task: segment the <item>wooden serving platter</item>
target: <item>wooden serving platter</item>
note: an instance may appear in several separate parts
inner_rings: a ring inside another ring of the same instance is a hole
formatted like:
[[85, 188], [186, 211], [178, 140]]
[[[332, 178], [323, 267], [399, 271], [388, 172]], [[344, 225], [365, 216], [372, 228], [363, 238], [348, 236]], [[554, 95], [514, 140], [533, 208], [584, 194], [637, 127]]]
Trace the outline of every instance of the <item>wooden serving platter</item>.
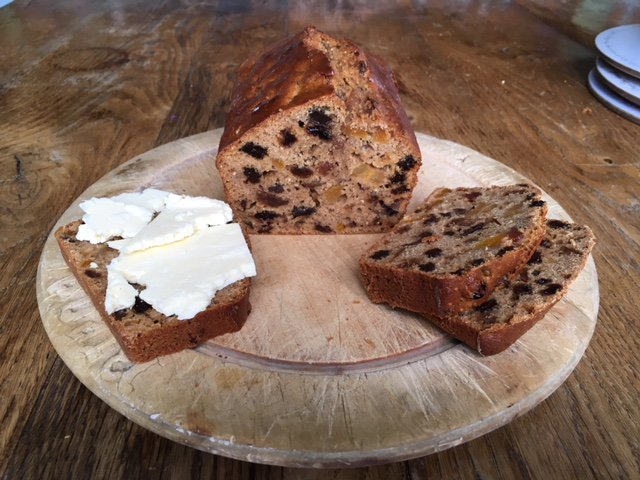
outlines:
[[[498, 428], [543, 401], [567, 378], [582, 356], [595, 328], [599, 299], [597, 275], [592, 258], [568, 294], [542, 321], [504, 353], [485, 359], [417, 316], [370, 303], [360, 283], [357, 260], [378, 235], [329, 236], [251, 236], [251, 243], [258, 271], [251, 294], [252, 311], [243, 330], [211, 340], [201, 347], [141, 364], [130, 363], [64, 262], [52, 234], [43, 249], [37, 277], [37, 296], [44, 326], [55, 349], [79, 380], [109, 405], [138, 424], [168, 438], [205, 451], [249, 461], [290, 466], [319, 467], [358, 466], [407, 459], [446, 449]], [[189, 137], [157, 148], [132, 159], [94, 184], [64, 213], [54, 229], [80, 217], [79, 202], [93, 196], [109, 196], [150, 186], [186, 194], [223, 198], [221, 182], [214, 165], [221, 130]], [[421, 134], [417, 135], [424, 159], [412, 206], [437, 186], [469, 186], [519, 183], [528, 180], [502, 164], [460, 145]], [[551, 217], [570, 220], [568, 214], [547, 195]]]

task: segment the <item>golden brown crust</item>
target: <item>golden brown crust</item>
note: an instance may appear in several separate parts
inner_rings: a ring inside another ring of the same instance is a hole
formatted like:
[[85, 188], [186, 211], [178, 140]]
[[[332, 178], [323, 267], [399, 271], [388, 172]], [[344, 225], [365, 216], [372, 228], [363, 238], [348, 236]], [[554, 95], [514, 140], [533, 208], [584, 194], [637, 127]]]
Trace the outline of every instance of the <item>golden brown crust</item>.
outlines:
[[[189, 320], [180, 320], [166, 317], [153, 310], [144, 314], [146, 318], [129, 310], [121, 315], [117, 312], [111, 315], [107, 313], [104, 305], [106, 293], [106, 266], [118, 253], [108, 248], [105, 244], [93, 245], [75, 240], [77, 229], [81, 222], [77, 221], [56, 230], [55, 235], [64, 259], [83, 289], [90, 297], [95, 307], [129, 359], [134, 362], [145, 362], [161, 356], [196, 347], [209, 339], [220, 335], [237, 331], [243, 326], [250, 311], [249, 297], [251, 280], [245, 279], [227, 287], [218, 293], [208, 308]], [[98, 267], [93, 268], [88, 267], [94, 259], [98, 260]], [[87, 254], [91, 251], [95, 252], [93, 258]]]
[[476, 327], [460, 321], [454, 317], [446, 318], [441, 318], [424, 315], [424, 317], [447, 333], [464, 343], [484, 356], [489, 356], [497, 354], [503, 351], [509, 347], [546, 315], [546, 314], [560, 298], [555, 302], [549, 305], [543, 310], [536, 313], [536, 315], [524, 321], [499, 326], [499, 327], [480, 330]]
[[547, 306], [525, 321], [515, 322], [506, 325], [475, 332], [476, 340], [471, 346], [483, 355], [488, 356], [500, 353], [510, 346], [535, 325], [538, 321], [542, 319], [546, 314], [562, 297]]
[[371, 72], [372, 92], [375, 92], [373, 96], [377, 100], [379, 109], [383, 111], [387, 119], [396, 126], [397, 131], [405, 135], [407, 140], [412, 143], [415, 151], [420, 152], [414, 132], [409, 119], [403, 107], [400, 96], [397, 82], [391, 69], [378, 57], [370, 53], [360, 50], [362, 54], [367, 60]]
[[[291, 38], [283, 39], [261, 55], [247, 60], [240, 66], [236, 86], [231, 96], [229, 112], [225, 121], [225, 127], [219, 146], [220, 151], [237, 140], [248, 131], [273, 115], [305, 104], [313, 100], [328, 96], [336, 95], [336, 88], [333, 82], [334, 69], [328, 56], [325, 52], [310, 45], [311, 41], [325, 41], [333, 40], [311, 25]], [[341, 40], [343, 47], [353, 49], [361, 60], [369, 69], [371, 97], [390, 123], [394, 124], [399, 133], [405, 134], [408, 141], [412, 143], [419, 156], [419, 149], [415, 135], [402, 105], [396, 81], [390, 68], [380, 59], [349, 40]]]
[[[145, 362], [160, 356], [178, 352], [188, 348], [195, 348], [210, 339], [224, 334], [238, 331], [244, 324], [250, 312], [248, 281], [242, 281], [248, 284], [244, 294], [239, 296], [235, 302], [210, 308], [200, 313], [190, 320], [177, 320], [158, 329], [150, 331], [140, 337], [133, 337], [125, 335], [115, 335], [129, 359], [135, 362]], [[116, 322], [112, 320], [107, 324]]]
[[240, 66], [236, 86], [232, 94], [229, 110], [225, 123], [225, 128], [219, 146], [220, 151], [237, 140], [249, 130], [275, 114], [304, 104], [312, 100], [336, 93], [331, 80], [333, 70], [326, 54], [319, 50], [311, 48], [305, 41], [317, 31], [310, 27], [292, 37], [281, 41], [256, 58], [249, 59]]

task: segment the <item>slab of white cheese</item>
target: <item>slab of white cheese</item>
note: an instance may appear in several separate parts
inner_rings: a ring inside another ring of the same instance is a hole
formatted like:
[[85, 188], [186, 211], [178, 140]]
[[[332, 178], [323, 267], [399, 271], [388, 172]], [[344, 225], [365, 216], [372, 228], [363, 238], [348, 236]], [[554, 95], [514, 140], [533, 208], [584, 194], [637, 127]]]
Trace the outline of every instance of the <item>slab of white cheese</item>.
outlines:
[[135, 300], [138, 293], [136, 289], [132, 286], [120, 272], [112, 268], [113, 262], [107, 267], [107, 278], [108, 282], [105, 301], [105, 310], [110, 314], [124, 308], [130, 308], [135, 304]]
[[[244, 278], [255, 276], [256, 270], [254, 262], [243, 235], [239, 224], [226, 224], [199, 229], [189, 237], [175, 242], [130, 253], [122, 253], [108, 266], [108, 281], [107, 296], [105, 304], [108, 313], [133, 306], [137, 292], [128, 282], [146, 286], [139, 294], [141, 299], [150, 304], [154, 309], [167, 316], [176, 315], [178, 319], [188, 320], [207, 308], [217, 291]], [[123, 281], [130, 287], [124, 287]]]
[[197, 231], [204, 229], [210, 226], [225, 224], [233, 219], [231, 208], [225, 202], [204, 197], [192, 197], [170, 194], [165, 199], [165, 207], [154, 220], [145, 226], [132, 238], [108, 242], [109, 246], [124, 253], [130, 253], [157, 246], [164, 245], [189, 237]]
[[85, 212], [77, 236], [78, 240], [87, 241], [93, 244], [102, 243], [113, 237], [119, 236], [125, 238], [133, 237], [152, 220], [154, 212], [159, 212], [165, 208], [165, 200], [169, 193], [154, 189], [147, 189], [142, 192], [134, 193], [126, 193], [110, 198], [92, 198], [83, 202], [78, 206]]
[[152, 188], [148, 188], [140, 192], [128, 192], [120, 194], [110, 198], [115, 201], [122, 203], [140, 206], [154, 212], [160, 212], [165, 208], [166, 200], [170, 195], [175, 195], [168, 192]]

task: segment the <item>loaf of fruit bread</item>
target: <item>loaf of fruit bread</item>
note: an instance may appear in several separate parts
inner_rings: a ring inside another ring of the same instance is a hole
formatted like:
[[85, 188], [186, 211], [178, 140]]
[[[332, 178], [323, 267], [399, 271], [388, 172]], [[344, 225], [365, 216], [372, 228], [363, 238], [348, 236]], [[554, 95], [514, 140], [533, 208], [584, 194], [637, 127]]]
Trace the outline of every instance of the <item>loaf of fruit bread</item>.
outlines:
[[76, 238], [81, 221], [77, 221], [57, 229], [55, 235], [65, 260], [129, 359], [134, 362], [145, 362], [157, 357], [196, 347], [205, 341], [216, 336], [237, 331], [242, 327], [250, 311], [249, 297], [251, 280], [247, 278], [230, 285], [217, 292], [208, 307], [190, 320], [179, 320], [174, 316], [168, 317], [158, 312], [138, 297], [132, 308], [120, 310], [108, 315], [105, 308], [105, 300], [107, 288], [107, 267], [119, 252], [109, 247], [105, 243], [93, 244]]
[[539, 247], [525, 267], [512, 280], [503, 280], [493, 293], [491, 297], [474, 309], [446, 319], [428, 316], [430, 321], [484, 355], [492, 355], [505, 350], [540, 320], [566, 293], [570, 285], [583, 269], [594, 243], [594, 237], [588, 227], [549, 219], [546, 235]]
[[438, 189], [431, 194], [420, 207], [408, 215], [361, 257], [360, 268], [367, 294], [374, 303], [386, 303], [392, 306], [439, 317], [446, 317], [482, 304], [502, 279], [514, 273], [529, 260], [544, 236], [547, 207], [541, 196], [540, 190], [528, 184], [479, 188]]
[[225, 189], [226, 199], [240, 223], [251, 233], [303, 234], [385, 232], [398, 222], [406, 210], [421, 162], [420, 153], [413, 130], [402, 106], [396, 83], [390, 70], [383, 62], [348, 40], [336, 40], [310, 26], [300, 33], [277, 44], [261, 55], [242, 64], [232, 96], [216, 162]]

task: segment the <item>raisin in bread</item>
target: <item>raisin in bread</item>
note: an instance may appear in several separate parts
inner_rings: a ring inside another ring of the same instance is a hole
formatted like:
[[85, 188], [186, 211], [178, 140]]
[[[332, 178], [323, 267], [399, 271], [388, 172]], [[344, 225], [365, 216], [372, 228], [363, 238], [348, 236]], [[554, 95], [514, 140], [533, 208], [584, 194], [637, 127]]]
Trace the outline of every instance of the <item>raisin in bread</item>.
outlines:
[[504, 280], [490, 298], [474, 309], [446, 319], [429, 316], [428, 319], [455, 337], [461, 340], [484, 355], [491, 355], [501, 352], [511, 345], [541, 319], [566, 293], [570, 285], [583, 269], [594, 243], [594, 237], [588, 227], [549, 219], [546, 236], [526, 266], [511, 280]]
[[240, 68], [217, 158], [217, 166], [223, 181], [226, 197], [240, 223], [251, 233], [352, 233], [388, 231], [401, 218], [407, 207], [421, 161], [420, 153], [413, 130], [403, 109], [392, 72], [379, 60], [348, 40], [337, 40], [310, 27], [293, 37], [279, 43], [257, 58], [245, 62]]
[[82, 222], [76, 221], [57, 230], [55, 234], [65, 260], [129, 359], [134, 362], [143, 362], [188, 348], [194, 348], [210, 338], [227, 333], [238, 331], [243, 325], [250, 311], [249, 296], [251, 279], [244, 279], [218, 291], [208, 308], [189, 320], [179, 320], [174, 316], [168, 317], [154, 310], [149, 304], [138, 298], [132, 308], [117, 311], [110, 315], [106, 313], [104, 305], [107, 287], [107, 267], [119, 252], [108, 247], [106, 243], [94, 244], [76, 239], [78, 228]]
[[547, 207], [538, 189], [527, 184], [482, 188], [439, 189], [429, 196], [422, 205], [396, 225], [392, 231], [374, 245], [361, 257], [360, 268], [366, 291], [372, 301], [444, 318], [483, 303], [500, 281], [514, 272], [527, 262], [544, 236]]

